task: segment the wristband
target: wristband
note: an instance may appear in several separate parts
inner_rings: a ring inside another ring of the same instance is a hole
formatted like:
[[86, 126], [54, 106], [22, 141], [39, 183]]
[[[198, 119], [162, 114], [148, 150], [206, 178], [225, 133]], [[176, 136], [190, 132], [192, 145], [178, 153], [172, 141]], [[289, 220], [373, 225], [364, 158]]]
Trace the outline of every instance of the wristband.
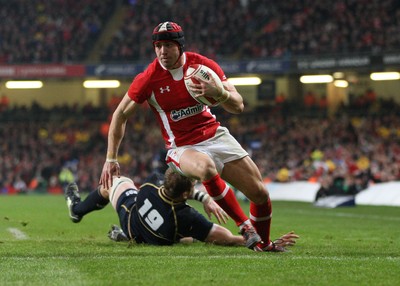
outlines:
[[116, 163], [119, 161], [116, 159], [108, 159], [107, 157], [106, 162], [111, 163]]
[[193, 199], [194, 199], [200, 202], [204, 203], [210, 196], [206, 193], [197, 189], [194, 189], [193, 194]]

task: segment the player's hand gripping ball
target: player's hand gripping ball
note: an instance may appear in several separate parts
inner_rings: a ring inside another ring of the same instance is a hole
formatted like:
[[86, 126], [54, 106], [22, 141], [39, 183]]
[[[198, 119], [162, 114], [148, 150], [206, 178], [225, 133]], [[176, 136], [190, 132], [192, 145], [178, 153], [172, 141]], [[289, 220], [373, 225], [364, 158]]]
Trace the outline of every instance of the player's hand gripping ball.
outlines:
[[193, 98], [197, 101], [203, 104], [210, 106], [216, 106], [220, 103], [217, 100], [209, 96], [199, 96], [189, 88], [190, 83], [199, 84], [198, 78], [204, 81], [210, 81], [210, 76], [212, 77], [218, 88], [223, 89], [223, 85], [220, 79], [216, 73], [210, 68], [204, 65], [199, 64], [195, 64], [189, 66], [185, 74], [184, 79], [185, 84], [188, 91]]

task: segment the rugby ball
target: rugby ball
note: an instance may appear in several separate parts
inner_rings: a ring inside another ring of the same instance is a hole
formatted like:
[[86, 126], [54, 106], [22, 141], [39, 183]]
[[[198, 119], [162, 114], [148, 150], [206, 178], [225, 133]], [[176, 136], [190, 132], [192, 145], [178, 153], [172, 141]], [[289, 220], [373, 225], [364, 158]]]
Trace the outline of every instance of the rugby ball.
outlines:
[[224, 88], [222, 82], [216, 73], [210, 68], [204, 65], [198, 64], [194, 64], [189, 66], [184, 75], [184, 80], [186, 88], [189, 93], [194, 99], [200, 103], [210, 106], [216, 106], [220, 103], [213, 98], [205, 96], [196, 96], [196, 93], [192, 92], [189, 87], [189, 83], [199, 84], [198, 78], [204, 81], [209, 81], [211, 76], [218, 87]]

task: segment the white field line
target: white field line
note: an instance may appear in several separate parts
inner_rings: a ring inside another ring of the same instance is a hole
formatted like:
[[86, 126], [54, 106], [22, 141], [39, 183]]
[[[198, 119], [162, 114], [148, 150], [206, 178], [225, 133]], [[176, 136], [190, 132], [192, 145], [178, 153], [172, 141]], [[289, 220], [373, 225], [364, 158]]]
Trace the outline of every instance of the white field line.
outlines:
[[17, 228], [8, 228], [7, 231], [11, 233], [17, 240], [24, 240], [28, 239], [28, 236], [23, 232]]
[[[311, 256], [297, 255], [293, 256], [287, 252], [287, 255], [281, 255], [283, 256], [277, 255], [276, 257], [272, 257], [267, 254], [266, 256], [262, 254], [258, 255], [228, 255], [224, 256], [216, 255], [212, 256], [207, 256], [206, 259], [214, 258], [219, 259], [223, 259], [229, 257], [243, 259], [265, 259], [266, 257], [271, 258], [294, 260], [315, 260], [338, 261], [370, 261], [368, 260], [377, 261], [383, 260], [392, 261], [400, 261], [400, 257], [394, 256], [370, 257], [357, 257], [335, 256]], [[174, 258], [191, 259], [194, 257], [184, 256], [173, 256]], [[196, 256], [197, 259], [201, 257]]]
[[317, 216], [315, 215], [321, 216], [342, 217], [358, 218], [363, 219], [371, 219], [393, 221], [400, 221], [400, 216], [398, 217], [389, 216], [381, 215], [375, 215], [361, 214], [347, 213], [343, 213], [337, 212], [339, 213], [333, 212], [319, 212], [317, 215], [315, 212], [299, 210], [293, 210], [293, 212], [310, 215]]
[[[188, 260], [192, 260], [193, 258], [206, 260], [215, 259], [225, 259], [229, 258], [238, 259], [260, 260], [271, 259], [300, 260], [334, 261], [379, 261], [400, 262], [400, 257], [394, 256], [370, 257], [357, 257], [335, 256], [313, 256], [295, 255], [287, 254], [282, 256], [278, 255], [274, 257], [270, 255], [265, 255], [257, 253], [252, 255], [210, 255], [205, 257], [193, 256], [189, 255], [185, 256], [179, 255], [172, 255], [171, 258], [176, 259]], [[30, 257], [22, 256], [24, 257], [15, 256], [4, 258], [8, 260], [11, 259], [18, 261], [19, 260], [47, 260], [51, 259], [58, 260], [71, 260], [71, 256], [49, 256], [45, 258]], [[102, 260], [114, 257], [114, 256], [97, 255], [89, 257], [92, 260]], [[121, 257], [117, 258], [122, 261], [123, 260], [132, 261], [132, 256]], [[87, 257], [74, 257], [74, 261], [86, 260], [89, 258]], [[3, 259], [0, 257], [0, 261]]]

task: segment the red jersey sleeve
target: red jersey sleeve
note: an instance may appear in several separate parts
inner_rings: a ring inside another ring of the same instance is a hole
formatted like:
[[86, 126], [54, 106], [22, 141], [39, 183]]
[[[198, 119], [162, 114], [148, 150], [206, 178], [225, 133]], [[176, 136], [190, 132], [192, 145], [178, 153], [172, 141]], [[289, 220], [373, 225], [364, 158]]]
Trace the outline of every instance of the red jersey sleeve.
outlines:
[[153, 73], [154, 69], [154, 60], [153, 63], [149, 65], [147, 69], [141, 73], [136, 76], [133, 80], [128, 90], [128, 96], [135, 102], [140, 104], [147, 100], [151, 95], [152, 92], [150, 86], [151, 74]]

